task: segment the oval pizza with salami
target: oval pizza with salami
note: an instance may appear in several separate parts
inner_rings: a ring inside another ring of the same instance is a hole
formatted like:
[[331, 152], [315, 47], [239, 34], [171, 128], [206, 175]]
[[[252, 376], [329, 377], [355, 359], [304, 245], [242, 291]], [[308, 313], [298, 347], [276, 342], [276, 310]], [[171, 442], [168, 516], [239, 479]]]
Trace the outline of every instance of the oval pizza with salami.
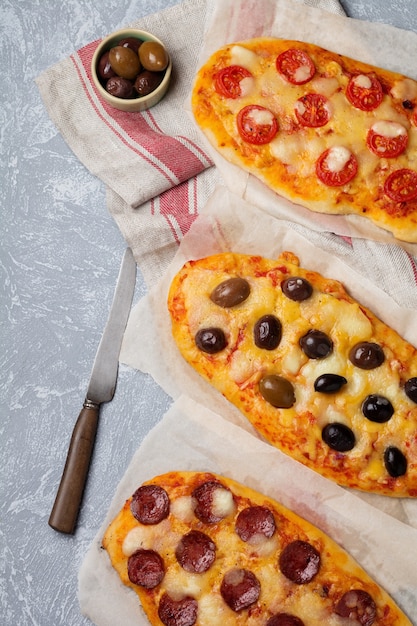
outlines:
[[214, 147], [227, 159], [255, 176], [280, 195], [313, 211], [331, 214], [353, 214], [362, 216], [394, 235], [398, 240], [417, 243], [417, 81], [400, 74], [360, 62], [309, 43], [289, 40], [259, 38], [228, 45], [214, 53], [198, 72], [192, 92], [192, 109], [197, 123]]
[[326, 534], [273, 499], [227, 477], [211, 473], [173, 471], [154, 478], [138, 486], [106, 530], [103, 545], [123, 584], [135, 591], [152, 626], [244, 626], [305, 626], [323, 624], [330, 626], [412, 626], [410, 621], [392, 599], [359, 565], [355, 560]]

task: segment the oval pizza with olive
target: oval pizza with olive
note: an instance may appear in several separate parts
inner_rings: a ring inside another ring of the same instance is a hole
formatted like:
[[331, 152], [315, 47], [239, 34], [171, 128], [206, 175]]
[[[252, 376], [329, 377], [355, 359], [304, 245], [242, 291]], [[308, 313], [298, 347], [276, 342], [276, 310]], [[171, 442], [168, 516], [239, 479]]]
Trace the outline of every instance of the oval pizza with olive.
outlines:
[[227, 477], [211, 473], [173, 471], [140, 484], [109, 526], [103, 539], [103, 545], [123, 584], [137, 593], [150, 623], [154, 626], [306, 626], [311, 624], [371, 626], [411, 626], [411, 622], [382, 588], [343, 550], [326, 534], [276, 501]]
[[362, 216], [391, 233], [399, 240], [417, 243], [417, 82], [403, 75], [369, 65], [305, 42], [275, 39], [259, 38], [225, 46], [210, 57], [197, 74], [192, 95], [192, 108], [197, 123], [214, 147], [228, 160], [254, 175], [283, 197], [314, 211], [332, 214], [354, 214]]
[[417, 349], [379, 319], [367, 308], [350, 296], [341, 283], [299, 266], [298, 257], [285, 251], [278, 260], [232, 253], [219, 254], [186, 263], [172, 281], [168, 298], [173, 337], [183, 357], [195, 370], [237, 407], [267, 441], [298, 461], [340, 485], [387, 496], [417, 497]]

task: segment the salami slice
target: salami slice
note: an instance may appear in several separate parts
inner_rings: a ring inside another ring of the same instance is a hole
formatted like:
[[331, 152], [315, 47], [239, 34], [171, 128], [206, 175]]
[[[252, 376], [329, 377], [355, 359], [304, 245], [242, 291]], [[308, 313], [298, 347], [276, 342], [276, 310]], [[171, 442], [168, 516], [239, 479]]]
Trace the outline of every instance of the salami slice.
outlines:
[[274, 517], [272, 512], [265, 507], [259, 506], [254, 506], [243, 509], [239, 514], [236, 520], [235, 530], [241, 539], [246, 542], [251, 540], [255, 537], [263, 536], [265, 538], [271, 538], [275, 532], [276, 526]]
[[363, 590], [350, 590], [343, 595], [336, 606], [336, 613], [341, 616], [354, 620], [362, 626], [370, 626], [374, 623], [376, 616], [376, 606], [374, 601], [370, 594]]
[[147, 589], [152, 589], [160, 584], [165, 574], [165, 570], [163, 561], [161, 557], [156, 551], [152, 550], [139, 549], [129, 557], [127, 566], [128, 570], [128, 576], [130, 581]]
[[133, 495], [131, 505], [131, 509], [132, 513], [137, 520], [143, 524], [151, 525], [159, 523], [168, 516], [170, 507], [168, 495], [164, 489], [156, 485], [143, 485]]
[[188, 596], [178, 600], [165, 593], [161, 598], [159, 605], [158, 614], [162, 622], [166, 626], [192, 626], [196, 623], [198, 606], [197, 601], [193, 598]]
[[208, 535], [197, 530], [193, 530], [183, 536], [176, 549], [175, 555], [181, 566], [188, 572], [201, 573], [206, 571], [210, 568], [214, 561], [216, 556], [216, 548], [215, 544]]
[[279, 560], [279, 564], [281, 571], [288, 579], [297, 584], [304, 584], [309, 582], [315, 577], [319, 570], [321, 560], [319, 552], [312, 545], [305, 541], [297, 540], [288, 544], [281, 553]]
[[202, 522], [212, 524], [219, 522], [231, 512], [233, 508], [233, 497], [230, 491], [220, 483], [215, 481], [208, 481], [199, 486], [192, 494], [196, 504], [194, 511], [195, 514]]
[[260, 593], [260, 582], [252, 572], [248, 570], [235, 568], [226, 573], [222, 581], [220, 589], [221, 594], [224, 600], [233, 611], [238, 612], [249, 607], [258, 600]]

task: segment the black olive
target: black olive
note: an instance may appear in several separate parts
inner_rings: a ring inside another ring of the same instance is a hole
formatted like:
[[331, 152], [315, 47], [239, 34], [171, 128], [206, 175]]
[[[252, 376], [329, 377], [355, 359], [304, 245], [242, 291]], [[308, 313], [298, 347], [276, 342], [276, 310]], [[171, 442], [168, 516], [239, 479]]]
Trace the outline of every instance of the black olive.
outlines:
[[116, 75], [112, 68], [110, 64], [109, 57], [109, 51], [106, 51], [100, 58], [97, 67], [97, 71], [100, 77], [103, 81], [107, 81], [110, 78]]
[[362, 411], [365, 417], [371, 421], [379, 423], [387, 422], [392, 416], [394, 412], [394, 408], [389, 400], [383, 396], [376, 394], [369, 394], [362, 403]]
[[222, 282], [211, 292], [210, 299], [216, 304], [224, 308], [229, 308], [238, 305], [247, 299], [250, 293], [250, 286], [247, 280], [240, 277], [233, 277]]
[[347, 379], [342, 376], [335, 374], [331, 373], [327, 373], [320, 376], [315, 380], [314, 387], [315, 391], [330, 394], [338, 392], [341, 388], [341, 387], [347, 383]]
[[291, 277], [284, 280], [281, 284], [281, 288], [284, 294], [290, 299], [296, 301], [302, 301], [307, 299], [311, 296], [313, 292], [313, 288], [310, 282], [305, 279], [301, 277]]
[[404, 390], [408, 398], [412, 400], [413, 402], [417, 403], [417, 377], [413, 377], [408, 380], [405, 384]]
[[133, 37], [128, 37], [119, 41], [118, 44], [119, 46], [131, 48], [137, 55], [138, 53], [139, 47], [143, 44], [143, 40]]
[[107, 92], [116, 97], [126, 99], [132, 98], [134, 96], [133, 83], [127, 79], [117, 76], [112, 76], [107, 82], [105, 87]]
[[254, 341], [256, 346], [268, 350], [273, 350], [279, 345], [282, 335], [282, 326], [280, 320], [273, 315], [267, 314], [258, 319], [254, 327]]
[[321, 359], [326, 357], [333, 351], [333, 342], [324, 332], [317, 330], [309, 330], [306, 335], [300, 338], [299, 343], [303, 351], [309, 358], [316, 359]]
[[331, 448], [340, 452], [345, 452], [351, 450], [355, 444], [355, 437], [353, 431], [347, 426], [343, 424], [335, 422], [336, 423], [331, 423], [325, 426], [322, 431], [322, 440]]
[[384, 457], [384, 463], [387, 470], [391, 477], [397, 477], [401, 476], [405, 474], [407, 469], [407, 460], [402, 452], [396, 447], [390, 446], [385, 450]]
[[147, 95], [156, 89], [162, 81], [164, 76], [162, 73], [152, 72], [145, 70], [138, 75], [135, 81], [134, 86], [137, 92], [141, 96]]
[[207, 328], [201, 329], [196, 333], [195, 338], [196, 344], [198, 348], [202, 351], [210, 354], [214, 354], [224, 349], [227, 345], [227, 341], [224, 333], [222, 329], [213, 327], [211, 328]]
[[272, 375], [267, 375], [262, 378], [259, 383], [260, 394], [273, 406], [277, 408], [290, 408], [295, 402], [295, 397], [293, 385], [286, 379], [277, 375], [271, 374]]
[[412, 110], [414, 107], [413, 103], [409, 100], [404, 100], [402, 103], [402, 105], [405, 109], [410, 110]]
[[349, 354], [349, 358], [353, 365], [365, 370], [373, 369], [380, 366], [385, 361], [385, 355], [380, 345], [372, 342], [360, 342], [351, 349]]

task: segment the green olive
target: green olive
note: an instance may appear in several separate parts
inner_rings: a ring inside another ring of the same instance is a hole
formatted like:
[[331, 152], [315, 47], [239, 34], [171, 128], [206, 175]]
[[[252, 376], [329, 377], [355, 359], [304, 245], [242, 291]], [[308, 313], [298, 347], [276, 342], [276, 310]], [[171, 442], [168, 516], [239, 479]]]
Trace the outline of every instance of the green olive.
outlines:
[[131, 80], [135, 79], [140, 70], [140, 63], [138, 55], [131, 49], [127, 47], [115, 46], [109, 50], [109, 60], [112, 70], [119, 76]]
[[226, 280], [217, 285], [210, 295], [210, 299], [219, 306], [225, 308], [231, 308], [241, 303], [247, 299], [250, 293], [250, 285], [246, 279], [239, 277], [233, 277]]
[[169, 59], [168, 55], [164, 47], [159, 43], [152, 41], [145, 41], [140, 47], [138, 52], [140, 61], [142, 65], [146, 70], [153, 71], [162, 71], [166, 69]]
[[277, 375], [271, 374], [270, 375], [266, 375], [259, 381], [259, 390], [264, 399], [276, 408], [290, 408], [295, 402], [295, 398], [294, 389], [290, 381]]

